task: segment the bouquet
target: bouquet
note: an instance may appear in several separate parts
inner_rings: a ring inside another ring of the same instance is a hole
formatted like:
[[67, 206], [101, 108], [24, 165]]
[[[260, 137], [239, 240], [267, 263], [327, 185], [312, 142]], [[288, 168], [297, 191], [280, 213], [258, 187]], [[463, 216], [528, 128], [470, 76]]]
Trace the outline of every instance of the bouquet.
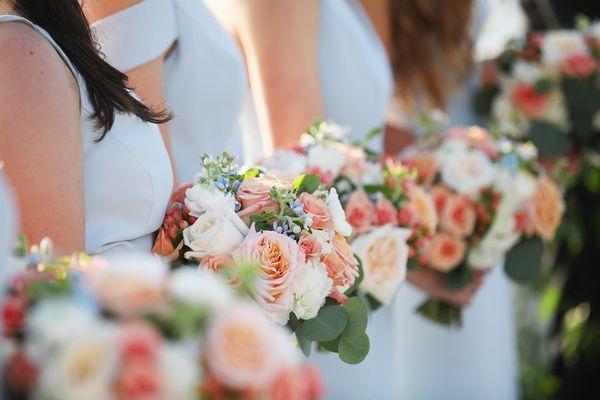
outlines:
[[233, 157], [225, 153], [215, 159], [203, 154], [201, 158], [201, 168], [193, 183], [176, 194], [174, 202], [157, 237], [155, 252], [168, 257], [198, 264], [202, 270], [225, 273], [233, 286], [239, 287], [239, 266], [254, 265], [257, 270], [250, 292], [273, 320], [293, 330], [303, 351], [308, 354], [314, 341], [322, 348], [337, 352], [342, 360], [349, 363], [357, 363], [363, 360], [369, 349], [369, 339], [366, 334], [367, 314], [366, 308], [357, 296], [355, 290], [361, 279], [361, 269], [346, 239], [353, 230], [346, 220], [335, 188], [327, 189], [316, 174], [305, 174], [283, 177], [270, 174], [257, 167], [244, 170], [235, 165]]
[[499, 57], [483, 64], [481, 75], [481, 87], [472, 100], [478, 112], [491, 118], [501, 132], [519, 140], [531, 140], [540, 151], [540, 155], [548, 157], [562, 157], [573, 151], [578, 152], [584, 149], [597, 148], [600, 129], [600, 82], [599, 78], [600, 46], [600, 26], [597, 22], [593, 28], [578, 30], [564, 30], [533, 33], [524, 41], [511, 43]]
[[368, 141], [378, 132], [372, 131], [363, 142], [350, 142], [348, 130], [330, 121], [316, 123], [304, 133], [298, 146], [290, 150], [281, 150], [260, 163], [272, 174], [282, 176], [311, 172], [319, 175], [328, 187], [334, 188], [339, 195], [347, 219], [354, 231], [350, 238], [351, 248], [361, 261], [364, 276], [359, 286], [361, 296], [365, 296], [372, 309], [391, 303], [406, 277], [407, 265], [417, 266], [419, 258], [425, 257], [421, 252], [429, 233], [435, 229], [436, 221], [435, 209], [430, 197], [416, 182], [414, 174], [402, 165], [389, 160], [383, 165], [377, 154], [368, 148]]
[[177, 399], [216, 398], [257, 399], [318, 398], [322, 393], [318, 374], [309, 366], [302, 365], [284, 330], [272, 323], [254, 303], [236, 298], [227, 285], [211, 275], [188, 268], [181, 268], [173, 272], [158, 258], [142, 254], [133, 254], [109, 260], [81, 255], [64, 258], [53, 258], [50, 243], [45, 240], [42, 245], [24, 253], [21, 262], [21, 271], [14, 276], [6, 293], [2, 295], [3, 355], [3, 386], [9, 398], [86, 399]]
[[[538, 166], [536, 149], [531, 143], [517, 144], [507, 140], [495, 140], [489, 132], [479, 127], [454, 127], [444, 137], [430, 138], [408, 149], [400, 158], [403, 164], [418, 171], [418, 179], [426, 187], [434, 202], [438, 221], [437, 227], [425, 249], [424, 265], [445, 274], [445, 279], [450, 288], [459, 290], [471, 282], [474, 270], [489, 270], [505, 258], [505, 269], [509, 276], [518, 281], [534, 281], [538, 276], [544, 243], [551, 241], [561, 221], [564, 210], [564, 204], [558, 186], [546, 176]], [[433, 320], [447, 324], [460, 324], [460, 309], [442, 301], [430, 299], [419, 308], [420, 312]]]

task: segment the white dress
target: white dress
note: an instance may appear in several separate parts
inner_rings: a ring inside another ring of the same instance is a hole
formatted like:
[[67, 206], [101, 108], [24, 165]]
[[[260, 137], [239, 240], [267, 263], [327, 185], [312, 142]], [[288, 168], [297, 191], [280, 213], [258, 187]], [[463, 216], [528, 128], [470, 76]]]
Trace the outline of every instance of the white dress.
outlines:
[[[500, 263], [490, 272], [480, 290], [475, 296], [471, 305], [463, 310], [463, 326], [459, 328], [447, 328], [426, 320], [414, 311], [428, 296], [411, 285], [405, 285], [400, 291], [394, 304], [394, 324], [396, 371], [395, 388], [396, 398], [416, 400], [513, 400], [518, 397], [517, 380], [517, 349], [515, 321], [511, 285]], [[453, 95], [447, 110], [450, 125], [466, 125], [479, 123], [469, 103], [475, 82], [469, 81]], [[473, 35], [477, 34], [485, 16], [488, 0], [479, 0], [474, 17]]]
[[216, 155], [227, 149], [238, 155], [241, 151], [241, 129], [239, 119], [243, 105], [248, 93], [245, 65], [239, 48], [201, 0], [145, 0], [93, 24], [101, 49], [111, 64], [123, 72], [144, 64], [169, 51], [165, 62], [164, 83], [168, 109], [174, 114], [174, 118], [169, 124], [169, 129], [176, 172], [181, 182], [189, 182], [199, 170], [200, 153]]
[[99, 134], [90, 116], [93, 109], [89, 101], [84, 80], [61, 49], [46, 31], [20, 16], [0, 16], [0, 22], [18, 21], [27, 24], [44, 36], [52, 45], [76, 77], [80, 89], [81, 113], [81, 131], [83, 140], [85, 228], [86, 251], [92, 254], [125, 251], [150, 251], [152, 246], [152, 234], [161, 226], [171, 193], [173, 180], [169, 158], [157, 126], [149, 124], [130, 114], [117, 114], [112, 128], [101, 142], [95, 142]]
[[13, 207], [13, 199], [7, 182], [2, 173], [2, 166], [0, 160], [0, 290], [4, 289], [7, 277], [8, 258], [14, 245], [16, 230], [15, 211]]
[[[319, 12], [319, 40], [318, 47], [319, 67], [326, 118], [330, 118], [342, 125], [349, 126], [355, 139], [362, 139], [369, 130], [383, 127], [386, 107], [392, 95], [393, 86], [391, 69], [384, 49], [364, 10], [356, 0], [321, 0]], [[371, 315], [367, 332], [370, 336], [371, 344], [370, 353], [360, 365], [345, 365], [336, 354], [316, 354], [310, 357], [317, 362], [326, 380], [327, 388], [327, 399], [362, 400], [380, 400], [392, 398], [393, 362], [390, 351], [393, 345], [393, 339], [391, 335], [392, 323], [390, 311], [382, 308]], [[383, 143], [380, 138], [370, 143], [375, 150], [380, 151]]]

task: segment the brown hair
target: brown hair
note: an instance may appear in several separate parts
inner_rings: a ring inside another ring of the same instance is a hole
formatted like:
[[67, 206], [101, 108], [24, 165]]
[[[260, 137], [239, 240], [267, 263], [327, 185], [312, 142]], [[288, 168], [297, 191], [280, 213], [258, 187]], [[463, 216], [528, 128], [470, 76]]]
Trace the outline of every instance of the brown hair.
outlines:
[[154, 112], [131, 94], [127, 85], [127, 76], [110, 65], [100, 56], [97, 45], [94, 41], [90, 27], [78, 0], [12, 0], [15, 11], [35, 24], [46, 30], [62, 49], [84, 79], [90, 101], [93, 108], [93, 113], [91, 117], [102, 132], [96, 141], [102, 140], [114, 124], [115, 113], [120, 112], [133, 114], [147, 122], [160, 124], [168, 121], [172, 117], [163, 111], [159, 112]]
[[390, 56], [394, 74], [396, 95], [407, 107], [414, 107], [419, 99], [425, 100], [428, 107], [445, 108], [450, 91], [465, 80], [472, 65], [472, 41], [470, 33], [471, 17], [474, 0], [390, 0], [391, 36]]

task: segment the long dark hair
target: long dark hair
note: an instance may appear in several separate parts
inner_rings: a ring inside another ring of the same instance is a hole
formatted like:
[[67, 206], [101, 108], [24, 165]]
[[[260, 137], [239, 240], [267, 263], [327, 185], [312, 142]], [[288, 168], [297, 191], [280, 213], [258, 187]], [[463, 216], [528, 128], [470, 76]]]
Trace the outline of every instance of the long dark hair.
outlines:
[[172, 117], [164, 111], [155, 112], [131, 95], [127, 83], [127, 76], [110, 65], [101, 57], [87, 20], [81, 6], [77, 0], [11, 0], [15, 11], [35, 24], [46, 30], [58, 44], [84, 79], [93, 111], [92, 117], [101, 133], [97, 140], [101, 141], [113, 126], [116, 112], [121, 112], [134, 114], [144, 121], [158, 124], [166, 122]]

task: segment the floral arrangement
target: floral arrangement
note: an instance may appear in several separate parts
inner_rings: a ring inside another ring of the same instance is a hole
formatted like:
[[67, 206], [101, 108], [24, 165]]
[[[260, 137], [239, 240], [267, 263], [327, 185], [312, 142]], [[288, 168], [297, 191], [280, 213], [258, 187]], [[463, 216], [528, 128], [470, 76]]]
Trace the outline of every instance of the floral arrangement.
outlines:
[[383, 164], [376, 153], [368, 148], [368, 141], [376, 135], [376, 131], [369, 133], [364, 141], [354, 143], [349, 140], [349, 131], [329, 121], [315, 123], [301, 137], [300, 144], [291, 150], [281, 150], [260, 163], [272, 174], [282, 176], [311, 172], [319, 175], [326, 185], [335, 189], [339, 195], [347, 220], [354, 230], [350, 240], [351, 248], [361, 261], [364, 275], [359, 287], [373, 309], [391, 303], [406, 277], [408, 265], [415, 267], [424, 256], [421, 251], [424, 247], [428, 234], [435, 229], [436, 221], [435, 209], [432, 200], [422, 187], [416, 183], [415, 175], [407, 167], [389, 160]]
[[226, 284], [209, 274], [187, 267], [171, 272], [166, 264], [151, 255], [133, 254], [108, 260], [80, 255], [64, 258], [53, 258], [50, 243], [46, 240], [28, 252], [23, 252], [20, 266], [2, 300], [3, 352], [3, 387], [9, 398], [84, 399], [252, 399], [316, 399], [322, 395], [319, 374], [311, 367], [300, 363], [299, 356], [283, 329], [272, 322], [255, 303], [237, 298]]
[[542, 156], [561, 157], [573, 151], [578, 152], [598, 145], [597, 135], [600, 131], [600, 23], [578, 30], [562, 30], [531, 34], [525, 41], [512, 42], [498, 58], [484, 63], [481, 72], [481, 87], [474, 97], [474, 106], [477, 111], [490, 117], [500, 131], [516, 139], [533, 141]]
[[[543, 244], [552, 240], [564, 213], [564, 205], [559, 187], [544, 174], [537, 164], [537, 151], [531, 143], [516, 144], [508, 140], [496, 140], [485, 128], [473, 127], [454, 127], [441, 137], [429, 138], [408, 149], [398, 159], [406, 166], [417, 170], [419, 182], [425, 185], [434, 202], [438, 221], [436, 230], [426, 245], [423, 261], [425, 266], [446, 274], [446, 282], [451, 288], [460, 289], [471, 283], [474, 270], [489, 270], [505, 258], [505, 269], [509, 276], [518, 281], [530, 281], [535, 279], [539, 273]], [[460, 309], [436, 300], [429, 300], [418, 309], [423, 314], [439, 322], [450, 324], [460, 324]]]
[[260, 168], [240, 169], [229, 154], [225, 153], [214, 159], [204, 154], [201, 158], [201, 168], [193, 183], [184, 187], [174, 197], [174, 202], [157, 237], [154, 252], [172, 259], [195, 263], [203, 270], [225, 273], [234, 287], [239, 285], [237, 273], [239, 265], [257, 265], [257, 270], [251, 293], [273, 320], [293, 330], [303, 351], [308, 354], [314, 342], [318, 342], [321, 348], [337, 352], [343, 361], [354, 364], [362, 361], [369, 351], [369, 339], [366, 334], [367, 314], [366, 308], [356, 296], [356, 288], [361, 279], [361, 268], [346, 239], [353, 231], [346, 219], [335, 188], [328, 189], [315, 174], [292, 174], [284, 177], [266, 173]]

